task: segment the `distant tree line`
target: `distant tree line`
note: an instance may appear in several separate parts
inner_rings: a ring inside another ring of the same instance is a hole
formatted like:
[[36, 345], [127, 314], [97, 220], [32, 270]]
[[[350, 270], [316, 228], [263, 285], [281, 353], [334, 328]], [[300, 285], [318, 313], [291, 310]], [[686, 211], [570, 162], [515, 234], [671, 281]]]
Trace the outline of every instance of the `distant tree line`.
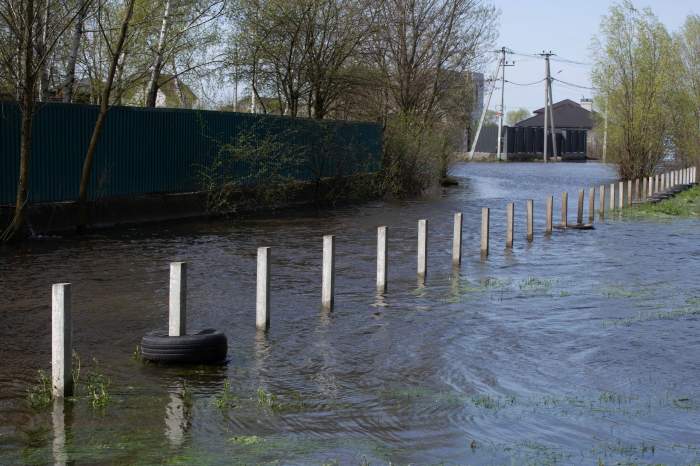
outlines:
[[599, 135], [603, 133], [606, 113], [608, 121], [608, 138], [607, 151], [611, 160], [617, 163], [622, 177], [628, 179], [650, 176], [666, 158], [680, 164], [699, 163], [700, 153], [700, 15], [689, 15], [680, 31], [671, 34], [650, 9], [638, 9], [628, 0], [610, 7], [609, 14], [602, 20], [599, 37], [593, 40], [595, 61], [592, 79], [597, 92], [596, 107], [603, 111], [599, 113], [596, 123]]
[[[79, 203], [86, 204], [95, 149], [111, 105], [203, 107], [303, 117], [378, 121], [385, 127], [385, 189], [398, 196], [419, 193], [448, 171], [449, 162], [469, 126], [474, 102], [472, 72], [479, 69], [496, 35], [498, 13], [489, 0], [0, 0], [0, 100], [13, 100], [19, 103], [22, 117], [20, 153], [15, 155], [21, 159], [14, 219], [0, 234], [2, 242], [25, 234], [33, 117], [41, 103], [51, 101], [90, 103], [101, 106], [82, 168]], [[239, 83], [245, 83], [246, 95], [238, 96]]]

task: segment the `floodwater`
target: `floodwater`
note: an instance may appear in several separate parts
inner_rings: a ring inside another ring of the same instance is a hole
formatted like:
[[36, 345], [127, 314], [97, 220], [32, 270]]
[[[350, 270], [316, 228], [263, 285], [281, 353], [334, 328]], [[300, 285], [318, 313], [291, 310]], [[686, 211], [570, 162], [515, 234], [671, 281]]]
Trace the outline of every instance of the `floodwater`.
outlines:
[[[597, 164], [463, 164], [453, 169], [461, 184], [432, 198], [400, 203], [379, 202], [321, 213], [284, 214], [262, 219], [177, 223], [104, 232], [81, 238], [46, 238], [0, 252], [0, 464], [498, 464], [614, 464], [618, 462], [684, 464], [700, 462], [700, 220], [631, 220], [610, 216], [593, 231], [556, 231], [549, 239], [543, 235], [545, 195], [555, 194], [555, 218], [559, 215], [559, 192], [569, 189], [571, 223], [575, 220], [576, 189], [613, 181], [613, 169]], [[229, 359], [225, 368], [165, 367], [142, 363], [132, 356], [144, 332], [167, 326], [168, 262], [176, 260], [189, 262], [189, 327], [217, 327], [229, 336]], [[94, 408], [86, 396], [39, 410], [28, 407], [25, 394], [40, 369], [50, 370], [50, 285], [59, 282], [73, 283], [74, 345], [81, 361], [81, 381], [89, 371], [109, 377], [107, 406]], [[271, 327], [266, 336], [255, 332], [255, 260], [258, 246], [272, 246]], [[321, 251], [323, 234], [336, 234], [336, 307], [331, 314], [320, 310]], [[389, 226], [389, 292], [375, 296], [376, 227], [380, 224]], [[416, 222], [429, 218], [429, 274], [424, 288], [416, 282]], [[463, 265], [455, 274], [450, 262], [453, 211], [464, 211]], [[480, 208], [491, 207], [491, 254], [483, 263], [479, 256]], [[516, 241], [512, 253], [504, 250], [505, 205], [516, 201]], [[536, 232], [533, 244], [525, 242], [524, 213], [527, 198], [535, 199]]]

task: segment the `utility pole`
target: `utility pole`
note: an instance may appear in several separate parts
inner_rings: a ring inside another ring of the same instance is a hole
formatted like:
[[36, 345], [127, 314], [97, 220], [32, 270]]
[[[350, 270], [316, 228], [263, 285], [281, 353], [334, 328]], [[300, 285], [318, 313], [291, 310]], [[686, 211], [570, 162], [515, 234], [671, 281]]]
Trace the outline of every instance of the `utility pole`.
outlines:
[[506, 49], [506, 47], [502, 47], [499, 52], [501, 53], [501, 61], [500, 61], [502, 69], [501, 86], [501, 99], [499, 117], [498, 133], [497, 144], [497, 160], [501, 161], [502, 147], [502, 136], [503, 120], [505, 111], [504, 104], [505, 75], [505, 70], [506, 66], [514, 66], [514, 63], [507, 63], [506, 58], [506, 53], [510, 53], [510, 50]]
[[556, 138], [553, 113], [553, 103], [551, 83], [552, 79], [550, 69], [550, 56], [555, 55], [551, 51], [547, 52], [543, 52], [539, 55], [545, 58], [545, 95], [544, 118], [544, 137], [543, 152], [544, 162], [548, 163], [548, 124], [551, 124], [552, 144], [553, 148], [552, 152], [554, 157], [557, 157]]
[[472, 142], [471, 149], [469, 155], [469, 160], [473, 159], [476, 147], [478, 140], [485, 118], [486, 113], [490, 104], [491, 98], [496, 86], [497, 78], [498, 74], [500, 70], [501, 62], [499, 61], [497, 69], [492, 79], [488, 80], [493, 83], [489, 92], [487, 101], [483, 108], [476, 134]]

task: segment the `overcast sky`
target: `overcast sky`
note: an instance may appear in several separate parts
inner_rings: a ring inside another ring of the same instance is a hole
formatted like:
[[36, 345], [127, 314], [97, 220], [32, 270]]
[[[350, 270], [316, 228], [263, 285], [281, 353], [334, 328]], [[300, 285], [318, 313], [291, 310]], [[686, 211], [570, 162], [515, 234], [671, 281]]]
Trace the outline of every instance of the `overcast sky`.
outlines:
[[[591, 63], [590, 49], [591, 39], [598, 31], [601, 19], [613, 2], [609, 0], [494, 0], [496, 5], [501, 11], [498, 47], [505, 46], [517, 52], [528, 54], [539, 53], [544, 50], [550, 50], [563, 59]], [[640, 0], [633, 3], [639, 7], [649, 7], [671, 32], [679, 30], [688, 14], [700, 14], [700, 0]], [[506, 83], [505, 96], [506, 112], [521, 106], [531, 111], [544, 106], [544, 83], [525, 87]], [[506, 67], [506, 79], [518, 83], [531, 83], [544, 78], [544, 62], [540, 59], [515, 55], [508, 58], [515, 61], [515, 67]], [[552, 61], [551, 73], [560, 79], [571, 83], [590, 86], [590, 66], [572, 64]], [[578, 101], [583, 97], [590, 97], [591, 91], [581, 89], [567, 88], [554, 81], [553, 88], [554, 102], [567, 98]], [[493, 110], [501, 95], [494, 94], [490, 106]], [[493, 74], [495, 63], [486, 74]]]

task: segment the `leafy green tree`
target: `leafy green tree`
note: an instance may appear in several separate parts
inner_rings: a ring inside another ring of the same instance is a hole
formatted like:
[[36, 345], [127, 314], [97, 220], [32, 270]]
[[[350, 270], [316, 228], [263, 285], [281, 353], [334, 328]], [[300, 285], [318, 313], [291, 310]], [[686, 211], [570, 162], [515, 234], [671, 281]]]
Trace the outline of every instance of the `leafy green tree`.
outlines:
[[506, 117], [506, 121], [507, 125], [512, 126], [521, 121], [529, 117], [532, 114], [526, 109], [521, 107], [517, 109], [507, 112]]
[[617, 162], [620, 175], [624, 179], [632, 179], [651, 175], [668, 150], [669, 132], [672, 109], [670, 105], [676, 84], [674, 75], [675, 53], [672, 39], [663, 25], [649, 9], [639, 10], [628, 0], [610, 7], [609, 14], [602, 19], [599, 37], [593, 44], [595, 63], [591, 78], [599, 91], [597, 108], [608, 108], [608, 153], [613, 161]]

